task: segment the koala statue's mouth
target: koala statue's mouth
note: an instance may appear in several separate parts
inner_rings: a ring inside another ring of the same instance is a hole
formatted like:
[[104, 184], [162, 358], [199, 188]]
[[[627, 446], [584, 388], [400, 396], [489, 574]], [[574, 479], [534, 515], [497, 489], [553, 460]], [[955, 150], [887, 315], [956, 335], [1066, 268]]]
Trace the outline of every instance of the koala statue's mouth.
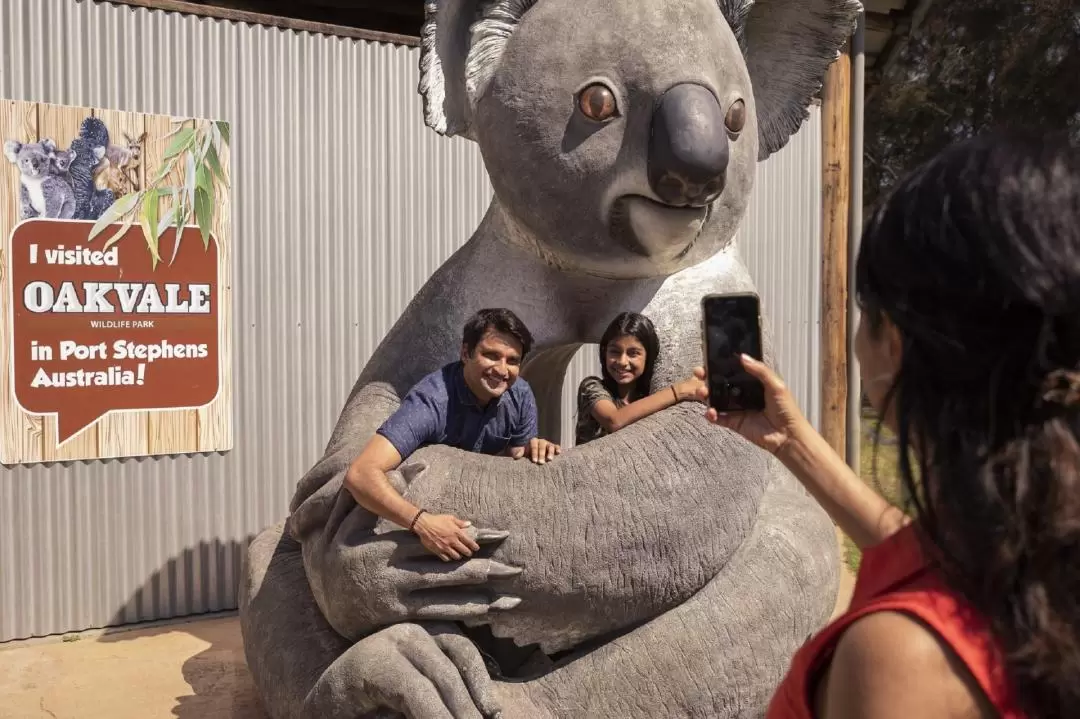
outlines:
[[658, 260], [669, 260], [676, 259], [686, 253], [700, 234], [711, 210], [711, 205], [695, 206], [679, 206], [662, 203], [641, 195], [625, 195], [617, 199], [612, 209], [610, 227], [613, 238], [634, 253]]

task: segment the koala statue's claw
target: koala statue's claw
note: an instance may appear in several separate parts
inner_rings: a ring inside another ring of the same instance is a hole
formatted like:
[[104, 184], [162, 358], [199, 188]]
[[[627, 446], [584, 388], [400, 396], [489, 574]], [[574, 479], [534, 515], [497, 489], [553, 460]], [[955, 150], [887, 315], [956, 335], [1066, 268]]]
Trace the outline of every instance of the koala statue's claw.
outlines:
[[522, 599], [520, 598], [507, 595], [501, 597], [491, 604], [491, 609], [498, 610], [506, 610], [513, 609], [521, 603]]
[[484, 528], [475, 528], [470, 527], [468, 532], [476, 542], [481, 544], [498, 542], [506, 539], [509, 535], [508, 531], [497, 530]]
[[520, 567], [516, 567], [492, 560], [489, 562], [488, 575], [489, 578], [498, 579], [508, 579], [520, 575], [524, 570]]
[[435, 560], [411, 562], [400, 567], [408, 574], [402, 586], [408, 591], [421, 591], [430, 589], [483, 584], [489, 580], [513, 578], [521, 574], [523, 570], [494, 560], [482, 558], [473, 558], [456, 565]]
[[416, 620], [463, 621], [481, 618], [493, 611], [504, 611], [512, 609], [521, 603], [521, 598], [510, 596], [498, 596], [493, 602], [488, 594], [481, 592], [430, 591], [414, 598], [416, 606], [411, 616]]

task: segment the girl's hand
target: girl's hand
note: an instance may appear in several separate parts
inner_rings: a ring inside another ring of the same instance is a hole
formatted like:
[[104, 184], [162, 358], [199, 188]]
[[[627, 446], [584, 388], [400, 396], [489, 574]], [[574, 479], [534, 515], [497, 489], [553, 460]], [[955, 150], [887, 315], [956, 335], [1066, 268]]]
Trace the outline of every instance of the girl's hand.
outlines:
[[[715, 424], [731, 429], [755, 444], [775, 454], [779, 454], [791, 439], [805, 436], [807, 432], [812, 430], [783, 381], [766, 365], [744, 354], [740, 356], [743, 369], [764, 384], [765, 411], [719, 413], [710, 406], [706, 413], [706, 418]], [[698, 393], [698, 399], [708, 403], [708, 387], [705, 381], [706, 373], [704, 368], [700, 367], [694, 369], [695, 376], [702, 381]]]
[[707, 390], [707, 384], [695, 375], [674, 385], [675, 390], [679, 401], [694, 401], [699, 399], [699, 392], [703, 389]]

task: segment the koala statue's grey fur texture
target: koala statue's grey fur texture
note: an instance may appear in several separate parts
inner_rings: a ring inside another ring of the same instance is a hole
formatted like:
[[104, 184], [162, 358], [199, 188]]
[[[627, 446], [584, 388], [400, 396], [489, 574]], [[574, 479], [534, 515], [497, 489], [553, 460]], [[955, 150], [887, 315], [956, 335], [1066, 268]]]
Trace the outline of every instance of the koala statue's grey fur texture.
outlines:
[[422, 40], [420, 87], [428, 126], [478, 142], [495, 190], [489, 210], [473, 236], [426, 283], [371, 357], [348, 399], [323, 456], [299, 482], [288, 519], [262, 532], [247, 549], [239, 608], [246, 656], [265, 706], [274, 718], [379, 716], [440, 717], [760, 717], [796, 648], [829, 618], [840, 575], [834, 528], [825, 514], [771, 456], [704, 420], [700, 403], [679, 404], [540, 465], [429, 445], [408, 458], [390, 478], [415, 504], [471, 520], [483, 551], [468, 561], [445, 564], [426, 553], [411, 534], [365, 512], [341, 486], [347, 466], [416, 380], [457, 356], [463, 323], [479, 307], [511, 307], [537, 338], [523, 371], [538, 397], [543, 437], [556, 437], [563, 374], [581, 343], [596, 342], [613, 315], [628, 309], [651, 316], [663, 343], [654, 378], [657, 388], [683, 378], [701, 361], [700, 296], [755, 288], [732, 240], [750, 197], [757, 163], [781, 147], [802, 122], [823, 75], [854, 26], [858, 0], [429, 0]]
[[75, 216], [76, 203], [74, 190], [67, 180], [60, 174], [55, 164], [56, 146], [50, 139], [45, 139], [35, 143], [23, 143], [13, 140], [5, 141], [4, 153], [8, 160], [17, 167], [20, 174], [20, 219], [40, 218], [71, 219]]

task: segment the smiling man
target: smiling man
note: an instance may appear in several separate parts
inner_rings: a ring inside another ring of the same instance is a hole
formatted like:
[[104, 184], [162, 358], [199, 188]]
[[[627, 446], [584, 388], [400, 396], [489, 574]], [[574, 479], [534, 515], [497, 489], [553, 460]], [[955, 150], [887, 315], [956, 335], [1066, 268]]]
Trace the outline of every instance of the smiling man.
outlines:
[[463, 531], [471, 524], [450, 514], [433, 514], [410, 503], [391, 486], [387, 474], [423, 445], [444, 444], [468, 451], [517, 458], [527, 457], [541, 465], [561, 452], [559, 445], [537, 437], [538, 418], [535, 398], [528, 382], [519, 378], [520, 366], [534, 341], [524, 323], [509, 309], [482, 309], [469, 319], [464, 328], [460, 360], [449, 364], [421, 379], [404, 397], [398, 410], [385, 421], [349, 468], [344, 485], [359, 505], [380, 516], [412, 530], [427, 548], [445, 561], [469, 556], [480, 547]]

